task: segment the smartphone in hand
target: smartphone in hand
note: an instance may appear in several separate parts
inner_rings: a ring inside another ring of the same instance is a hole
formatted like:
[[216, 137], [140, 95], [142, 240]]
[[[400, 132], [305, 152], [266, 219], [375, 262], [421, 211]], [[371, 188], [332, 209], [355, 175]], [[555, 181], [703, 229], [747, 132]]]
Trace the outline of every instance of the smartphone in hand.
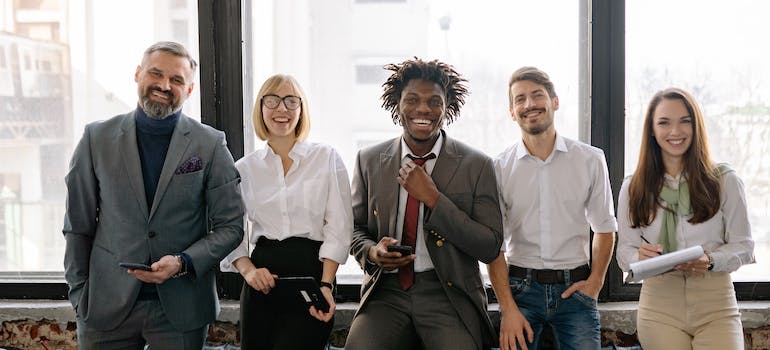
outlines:
[[120, 264], [119, 262], [119, 266], [128, 269], [132, 269], [139, 270], [152, 271], [152, 268], [146, 264], [136, 263], [121, 262]]
[[387, 247], [387, 251], [390, 252], [397, 252], [401, 253], [402, 256], [407, 256], [412, 254], [412, 252], [413, 248], [411, 246], [399, 245], [388, 245]]
[[300, 277], [279, 277], [275, 279], [277, 285], [271, 291], [271, 295], [280, 300], [286, 303], [293, 304], [300, 303], [305, 305], [306, 307], [313, 306], [318, 310], [325, 312], [329, 312], [330, 306], [323, 295], [315, 278], [308, 276]]

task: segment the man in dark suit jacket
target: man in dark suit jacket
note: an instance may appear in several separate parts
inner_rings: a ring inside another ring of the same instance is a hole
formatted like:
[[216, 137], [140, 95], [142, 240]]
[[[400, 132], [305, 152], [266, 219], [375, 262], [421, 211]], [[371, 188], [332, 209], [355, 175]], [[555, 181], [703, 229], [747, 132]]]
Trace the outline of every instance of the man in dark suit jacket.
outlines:
[[[467, 91], [461, 82], [466, 81], [450, 66], [438, 61], [427, 62], [415, 59], [385, 67], [394, 72], [384, 85], [383, 106], [391, 111], [394, 122], [403, 126], [403, 136], [360, 151], [354, 171], [352, 196], [355, 228], [351, 251], [365, 271], [360, 307], [352, 323], [345, 348], [349, 350], [368, 349], [480, 349], [488, 347], [496, 336], [487, 314], [487, 301], [479, 270], [478, 261], [491, 262], [499, 253], [503, 238], [501, 215], [492, 160], [483, 154], [447, 136], [442, 129], [444, 122], [450, 123], [457, 117]], [[388, 247], [397, 243], [413, 247], [413, 255], [389, 251]]]
[[[172, 42], [158, 42], [147, 49], [135, 75], [139, 96], [138, 108], [132, 112], [88, 125], [73, 155], [66, 179], [67, 207], [63, 231], [66, 240], [65, 275], [69, 288], [69, 298], [76, 312], [79, 349], [141, 349], [148, 343], [152, 349], [201, 349], [209, 323], [215, 319], [218, 309], [213, 267], [241, 242], [243, 212], [238, 184], [240, 179], [226, 145], [223, 133], [189, 118], [181, 113], [182, 104], [191, 94], [196, 63], [183, 46]], [[124, 268], [118, 265], [125, 262], [150, 265], [150, 271]]]

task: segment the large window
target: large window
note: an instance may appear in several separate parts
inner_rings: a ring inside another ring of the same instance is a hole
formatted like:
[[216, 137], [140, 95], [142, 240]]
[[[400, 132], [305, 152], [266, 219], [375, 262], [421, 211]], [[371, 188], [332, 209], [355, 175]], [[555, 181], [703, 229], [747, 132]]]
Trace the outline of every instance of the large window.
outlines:
[[[201, 60], [200, 81], [183, 111], [225, 131], [235, 158], [264, 146], [254, 139], [250, 119], [255, 91], [268, 75], [279, 72], [295, 75], [309, 95], [313, 126], [310, 139], [337, 147], [351, 170], [355, 153], [364, 146], [400, 135], [401, 130], [380, 106], [382, 74], [376, 67], [416, 56], [426, 59], [438, 58], [454, 65], [468, 80], [471, 94], [459, 120], [446, 128], [448, 133], [494, 156], [519, 139], [519, 130], [507, 113], [507, 78], [515, 68], [534, 64], [552, 75], [562, 104], [555, 121], [559, 133], [604, 148], [615, 193], [624, 174], [634, 171], [642, 110], [654, 91], [674, 84], [694, 92], [705, 109], [714, 157], [732, 164], [745, 183], [759, 263], [734, 273], [739, 298], [767, 299], [769, 285], [761, 272], [770, 262], [766, 257], [769, 246], [767, 141], [770, 70], [760, 62], [769, 53], [761, 35], [767, 27], [761, 20], [768, 7], [761, 1], [741, 0], [728, 6], [709, 1], [665, 2], [598, 0], [529, 2], [513, 1], [410, 0], [406, 1], [296, 0], [250, 1], [191, 0], [88, 0], [0, 1], [0, 118], [0, 281], [0, 297], [45, 297], [49, 287], [62, 297], [67, 293], [61, 281], [62, 257], [63, 179], [74, 144], [80, 138], [84, 124], [134, 109], [137, 91], [132, 76], [144, 48], [154, 41], [168, 39], [182, 42]], [[623, 285], [617, 266], [612, 266], [603, 300], [638, 299], [638, 285]], [[356, 294], [361, 269], [350, 262], [339, 271], [352, 296]], [[237, 298], [239, 287], [237, 276], [217, 279], [223, 296]], [[55, 282], [30, 286], [3, 282], [13, 279], [44, 280], [53, 274]]]
[[[57, 279], [61, 278], [64, 242], [61, 230], [64, 216], [64, 178], [74, 146], [81, 137], [85, 124], [130, 111], [136, 107], [137, 95], [133, 75], [146, 47], [158, 40], [172, 40], [182, 42], [197, 57], [197, 2], [189, 0], [190, 6], [177, 6], [181, 1], [47, 0], [43, 1], [0, 1], [0, 78], [0, 209], [0, 279], [14, 279], [42, 275], [30, 272], [52, 272]], [[199, 119], [200, 99], [197, 91], [188, 101], [183, 110], [192, 117]]]
[[628, 0], [626, 4], [626, 99], [627, 113], [625, 133], [626, 143], [625, 173], [630, 175], [636, 166], [644, 116], [648, 102], [656, 91], [669, 87], [680, 87], [692, 93], [703, 109], [712, 155], [716, 161], [729, 163], [744, 182], [750, 222], [755, 243], [756, 264], [744, 266], [731, 275], [735, 281], [770, 281], [767, 271], [770, 266], [770, 153], [770, 105], [770, 67], [766, 63], [770, 47], [764, 43], [767, 29], [766, 18], [770, 5], [763, 1], [742, 0], [725, 3], [710, 1], [695, 1]]
[[[253, 63], [255, 79], [243, 82], [256, 92], [268, 76], [275, 73], [286, 73], [296, 76], [308, 95], [312, 122], [310, 140], [330, 144], [340, 152], [351, 174], [356, 152], [363, 147], [401, 135], [401, 127], [393, 124], [389, 113], [381, 108], [382, 84], [390, 73], [382, 68], [386, 64], [399, 62], [416, 56], [426, 60], [439, 59], [452, 65], [467, 78], [470, 94], [458, 120], [445, 128], [448, 134], [482, 150], [493, 157], [520, 139], [519, 129], [508, 113], [507, 83], [512, 71], [524, 65], [537, 66], [550, 74], [560, 98], [560, 109], [556, 115], [555, 125], [560, 133], [571, 138], [578, 138], [579, 120], [589, 112], [579, 110], [579, 1], [556, 2], [414, 0], [397, 3], [355, 2], [341, 0], [320, 2], [290, 0], [254, 5], [251, 16], [245, 17], [245, 23], [251, 19], [254, 43], [253, 50], [245, 53], [246, 60]], [[354, 282], [361, 277], [361, 268], [351, 258], [339, 271], [340, 278], [351, 277]], [[543, 26], [540, 17], [525, 14], [548, 13], [549, 26]], [[272, 28], [271, 35], [265, 35], [265, 28]], [[254, 132], [247, 128], [246, 133], [251, 138]], [[253, 95], [246, 104], [253, 105]]]

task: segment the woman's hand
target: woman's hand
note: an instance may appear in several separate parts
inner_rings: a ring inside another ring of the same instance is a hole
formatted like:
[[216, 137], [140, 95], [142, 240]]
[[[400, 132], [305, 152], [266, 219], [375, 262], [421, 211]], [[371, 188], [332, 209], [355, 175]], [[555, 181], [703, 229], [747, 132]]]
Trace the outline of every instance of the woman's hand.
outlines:
[[266, 268], [253, 268], [249, 269], [244, 273], [242, 275], [245, 281], [250, 287], [263, 293], [267, 295], [274, 286], [275, 288], [275, 280], [278, 276], [273, 274]]
[[700, 257], [676, 266], [675, 269], [684, 272], [688, 277], [699, 276], [703, 276], [707, 270], [708, 272], [709, 258], [705, 253]]
[[661, 244], [656, 244], [642, 243], [639, 248], [638, 253], [639, 261], [640, 261], [661, 255], [663, 251], [663, 248]]
[[329, 304], [329, 308], [328, 312], [324, 312], [320, 310], [318, 310], [313, 306], [310, 307], [309, 310], [310, 315], [319, 320], [323, 322], [329, 322], [335, 313], [336, 307], [332, 293], [332, 291], [329, 287], [322, 286], [320, 289], [328, 304]]

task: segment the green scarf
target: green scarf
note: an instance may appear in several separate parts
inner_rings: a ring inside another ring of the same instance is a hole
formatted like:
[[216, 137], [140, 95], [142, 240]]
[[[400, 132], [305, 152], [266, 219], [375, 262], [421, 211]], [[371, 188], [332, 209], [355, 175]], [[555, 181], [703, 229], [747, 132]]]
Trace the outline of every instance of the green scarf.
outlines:
[[[659, 239], [659, 243], [663, 246], [664, 253], [672, 252], [677, 250], [676, 229], [679, 215], [685, 217], [692, 214], [689, 187], [686, 180], [680, 182], [677, 189], [672, 189], [664, 184], [659, 196], [662, 201], [667, 205], [664, 210]], [[718, 177], [733, 171], [727, 163], [721, 163], [716, 166], [715, 170]]]
[[666, 204], [664, 210], [659, 239], [659, 243], [663, 246], [664, 253], [672, 252], [677, 250], [676, 228], [679, 216], [688, 216], [692, 214], [689, 187], [686, 181], [681, 181], [677, 189], [672, 189], [664, 184], [659, 196], [662, 201]]

